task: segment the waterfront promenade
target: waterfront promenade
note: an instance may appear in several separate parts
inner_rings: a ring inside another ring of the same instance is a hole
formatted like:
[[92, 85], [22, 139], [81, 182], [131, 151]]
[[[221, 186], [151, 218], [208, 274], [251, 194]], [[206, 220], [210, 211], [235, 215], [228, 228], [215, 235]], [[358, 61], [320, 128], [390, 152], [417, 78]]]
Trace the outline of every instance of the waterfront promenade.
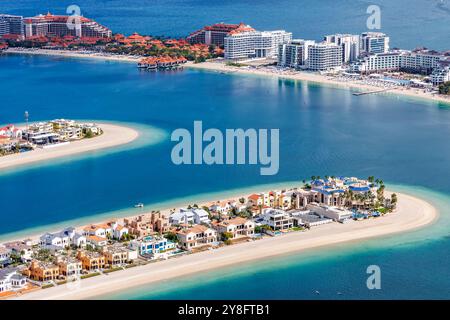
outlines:
[[397, 233], [410, 231], [423, 227], [434, 222], [438, 216], [438, 212], [432, 205], [425, 201], [405, 194], [398, 193], [398, 202], [396, 211], [381, 218], [361, 221], [351, 221], [345, 224], [334, 223], [320, 226], [306, 232], [293, 232], [285, 235], [247, 242], [179, 257], [104, 275], [82, 280], [79, 285], [68, 286], [64, 285], [36, 291], [14, 299], [81, 299], [96, 298], [114, 292], [120, 292], [130, 288], [148, 284], [223, 267], [230, 266], [286, 254], [347, 242], [360, 241], [364, 239], [389, 235]]

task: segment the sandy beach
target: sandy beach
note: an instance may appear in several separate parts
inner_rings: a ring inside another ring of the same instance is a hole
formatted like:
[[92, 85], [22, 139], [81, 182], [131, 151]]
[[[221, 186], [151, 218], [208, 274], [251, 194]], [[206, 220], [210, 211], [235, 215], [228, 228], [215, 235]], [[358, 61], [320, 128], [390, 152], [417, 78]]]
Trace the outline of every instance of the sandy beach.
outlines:
[[[254, 75], [275, 77], [277, 78], [304, 81], [331, 86], [352, 89], [356, 89], [364, 91], [378, 91], [383, 88], [354, 81], [344, 81], [316, 73], [295, 71], [293, 70], [288, 71], [272, 72], [265, 70], [250, 69], [242, 67], [229, 66], [222, 62], [207, 61], [209, 62], [198, 63], [188, 62], [183, 66], [188, 68], [208, 70], [226, 73], [252, 74]], [[87, 58], [104, 60], [109, 61], [116, 61], [137, 63], [143, 57], [122, 56], [97, 53], [87, 53], [59, 50], [33, 49], [30, 50], [17, 48], [10, 48], [4, 51], [5, 53], [16, 54], [46, 55], [70, 58]], [[388, 91], [376, 94], [385, 94], [405, 96], [448, 104], [450, 105], [450, 96], [447, 97], [442, 95], [433, 94], [426, 92], [422, 89], [412, 88], [395, 87]]]
[[315, 227], [306, 232], [295, 232], [280, 236], [233, 245], [145, 265], [83, 280], [76, 285], [67, 286], [63, 285], [33, 292], [14, 299], [84, 299], [95, 298], [109, 293], [143, 285], [227, 266], [238, 264], [319, 247], [335, 244], [354, 241], [408, 231], [423, 227], [435, 221], [438, 216], [437, 210], [427, 202], [409, 195], [397, 193], [398, 197], [398, 204], [395, 212], [380, 218], [358, 221], [354, 221], [344, 224], [333, 223]]
[[34, 163], [73, 155], [117, 146], [129, 143], [138, 138], [139, 134], [136, 130], [128, 127], [105, 123], [97, 123], [103, 130], [103, 134], [99, 136], [89, 139], [85, 139], [77, 141], [73, 141], [68, 144], [46, 149], [38, 148], [32, 151], [0, 157], [0, 171], [8, 168], [22, 166]]
[[[184, 66], [191, 68], [215, 71], [232, 74], [233, 73], [275, 77], [281, 79], [286, 79], [303, 81], [350, 89], [356, 89], [369, 92], [370, 91], [378, 91], [382, 89], [381, 87], [361, 83], [354, 81], [342, 81], [331, 77], [310, 72], [294, 71], [290, 71], [270, 72], [266, 70], [251, 69], [243, 67], [230, 66], [223, 63], [215, 62], [205, 62], [196, 64], [189, 62]], [[394, 87], [385, 92], [375, 94], [379, 94], [399, 95], [445, 103], [450, 105], [450, 96], [437, 95], [426, 92], [422, 89], [398, 87]]]

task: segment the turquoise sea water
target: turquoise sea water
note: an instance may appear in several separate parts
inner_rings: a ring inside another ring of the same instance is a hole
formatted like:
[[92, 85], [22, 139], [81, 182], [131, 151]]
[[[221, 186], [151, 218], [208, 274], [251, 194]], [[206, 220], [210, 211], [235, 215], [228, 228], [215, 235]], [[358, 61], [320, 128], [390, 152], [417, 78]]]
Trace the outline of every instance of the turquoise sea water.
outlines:
[[[55, 118], [94, 119], [135, 124], [146, 135], [136, 145], [111, 152], [90, 153], [70, 159], [0, 173], [0, 238], [44, 229], [48, 226], [58, 227], [69, 221], [74, 224], [97, 220], [109, 215], [120, 215], [140, 212], [132, 206], [139, 201], [145, 203], [147, 209], [217, 197], [225, 190], [246, 188], [266, 184], [282, 184], [288, 181], [299, 181], [312, 175], [351, 175], [364, 177], [374, 175], [400, 190], [430, 199], [441, 211], [441, 221], [432, 227], [412, 233], [347, 245], [240, 266], [133, 290], [113, 298], [392, 298], [449, 298], [450, 242], [449, 233], [450, 111], [448, 106], [390, 95], [353, 96], [350, 91], [300, 82], [253, 76], [227, 75], [212, 72], [189, 70], [161, 73], [140, 72], [130, 64], [123, 63], [15, 55], [0, 57], [0, 123], [22, 122], [23, 111], [28, 110], [33, 121]], [[84, 12], [121, 32], [139, 31], [144, 33], [180, 35], [194, 27], [218, 20], [229, 21], [239, 7], [239, 18], [258, 27], [266, 25], [271, 29], [281, 22], [300, 36], [317, 38], [319, 34], [340, 31], [360, 31], [357, 15], [365, 14], [340, 10], [347, 6], [364, 7], [370, 3], [363, 1], [346, 1], [338, 5], [327, 1], [302, 7], [302, 13], [294, 18], [286, 7], [277, 5], [271, 18], [254, 12], [267, 12], [270, 3], [260, 2], [256, 6], [244, 1], [234, 6], [227, 2], [169, 1], [143, 2], [118, 11], [125, 1], [78, 1]], [[277, 176], [262, 177], [256, 166], [174, 166], [170, 160], [171, 143], [167, 134], [177, 128], [192, 128], [193, 120], [202, 120], [205, 128], [280, 128], [280, 170]], [[437, 1], [394, 1], [380, 1], [389, 15], [397, 15], [399, 19], [386, 21], [388, 30], [403, 47], [414, 47], [418, 42], [437, 48], [450, 48], [444, 24], [435, 21], [446, 16], [446, 1], [442, 7]], [[0, 12], [33, 14], [37, 11], [63, 9], [65, 1], [1, 1]], [[380, 264], [383, 274], [383, 290], [374, 292], [365, 288], [365, 268], [371, 264]], [[323, 13], [324, 18], [336, 12], [334, 23], [302, 23], [297, 18], [311, 19], [306, 11]], [[171, 6], [199, 9], [194, 14], [199, 21], [194, 21], [186, 10], [161, 10]], [[161, 143], [150, 144], [156, 128]], [[413, 30], [413, 20], [422, 26]], [[164, 21], [157, 17], [165, 13]]]

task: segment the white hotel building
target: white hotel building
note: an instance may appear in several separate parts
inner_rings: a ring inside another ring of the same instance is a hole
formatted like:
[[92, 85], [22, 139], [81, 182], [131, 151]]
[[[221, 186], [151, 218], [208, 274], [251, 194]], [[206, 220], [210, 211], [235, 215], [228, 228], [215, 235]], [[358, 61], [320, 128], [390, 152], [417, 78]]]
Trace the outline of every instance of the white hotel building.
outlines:
[[326, 71], [336, 69], [341, 67], [343, 63], [342, 60], [343, 54], [342, 45], [338, 45], [334, 43], [328, 43], [324, 42], [318, 43], [312, 40], [304, 40], [300, 39], [298, 40], [294, 40], [289, 43], [279, 45], [278, 65], [284, 67], [289, 67], [299, 69], [305, 69], [317, 71]]
[[332, 43], [321, 42], [323, 43], [317, 43], [310, 46], [309, 45], [308, 52], [307, 69], [315, 71], [326, 71], [340, 68], [342, 65], [342, 46]]
[[342, 62], [347, 63], [355, 61], [359, 58], [360, 54], [360, 35], [344, 34], [335, 34], [333, 35], [328, 35], [324, 37], [324, 41], [328, 43], [333, 43], [342, 46]]
[[278, 48], [279, 44], [291, 42], [292, 34], [283, 30], [278, 30], [276, 31], [253, 31], [236, 33], [228, 35], [224, 40], [225, 55], [225, 59], [232, 60], [255, 58], [276, 58], [278, 54]]

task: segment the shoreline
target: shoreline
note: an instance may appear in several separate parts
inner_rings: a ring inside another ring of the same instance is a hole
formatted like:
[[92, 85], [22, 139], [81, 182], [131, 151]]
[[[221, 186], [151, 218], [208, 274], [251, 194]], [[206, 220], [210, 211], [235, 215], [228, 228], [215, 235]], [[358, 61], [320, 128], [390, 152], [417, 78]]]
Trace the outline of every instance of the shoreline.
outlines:
[[189, 62], [184, 67], [195, 69], [222, 72], [226, 74], [243, 74], [270, 77], [287, 80], [294, 80], [307, 82], [311, 82], [316, 84], [347, 89], [367, 90], [369, 92], [380, 91], [372, 94], [384, 94], [398, 96], [403, 96], [433, 102], [442, 103], [450, 106], [450, 95], [449, 97], [433, 95], [429, 93], [424, 93], [423, 90], [415, 88], [407, 89], [400, 87], [394, 87], [382, 92], [383, 88], [373, 85], [358, 83], [351, 81], [344, 82], [337, 79], [333, 79], [328, 76], [318, 74], [310, 72], [298, 71], [290, 71], [277, 73], [264, 70], [246, 69], [242, 67], [238, 67], [228, 66], [222, 63], [212, 62], [205, 62], [196, 64]]
[[[274, 77], [280, 79], [310, 82], [321, 85], [330, 86], [335, 88], [348, 89], [366, 90], [370, 92], [375, 91], [381, 91], [381, 87], [349, 81], [345, 82], [322, 75], [310, 72], [298, 71], [288, 71], [277, 73], [264, 70], [247, 69], [240, 67], [227, 66], [223, 63], [209, 61], [200, 63], [194, 63], [189, 61], [183, 66], [191, 69], [206, 70], [231, 74], [235, 73], [240, 74], [255, 75], [269, 77]], [[9, 54], [25, 54], [32, 55], [55, 56], [66, 58], [87, 58], [97, 60], [136, 63], [143, 57], [120, 56], [110, 55], [99, 53], [84, 53], [60, 50], [39, 49], [35, 50], [23, 49], [21, 50], [9, 48], [3, 52]], [[424, 93], [423, 90], [415, 88], [407, 89], [400, 87], [394, 87], [386, 91], [373, 94], [384, 94], [414, 98], [429, 102], [442, 103], [450, 106], [450, 96], [446, 97], [441, 95], [433, 95], [429, 93]]]
[[87, 152], [100, 150], [127, 144], [135, 140], [139, 137], [139, 132], [129, 127], [109, 123], [99, 122], [95, 122], [103, 129], [103, 134], [89, 139], [84, 139], [77, 141], [73, 141], [68, 144], [59, 146], [53, 148], [45, 149], [38, 148], [29, 152], [7, 155], [0, 158], [0, 173], [7, 169], [15, 168], [50, 160], [79, 154]]
[[305, 250], [329, 246], [335, 244], [346, 243], [409, 231], [412, 231], [430, 224], [436, 221], [438, 217], [438, 210], [427, 202], [421, 199], [401, 193], [397, 193], [399, 199], [396, 211], [380, 218], [358, 221], [351, 221], [345, 224], [333, 223], [315, 227], [306, 232], [295, 232], [280, 236], [233, 245], [149, 264], [83, 280], [78, 287], [74, 288], [63, 285], [33, 292], [14, 298], [18, 299], [85, 299], [99, 297], [127, 289], [131, 289], [161, 281], [189, 275], [203, 271], [209, 271], [222, 267], [260, 260], [266, 258], [301, 252]]

